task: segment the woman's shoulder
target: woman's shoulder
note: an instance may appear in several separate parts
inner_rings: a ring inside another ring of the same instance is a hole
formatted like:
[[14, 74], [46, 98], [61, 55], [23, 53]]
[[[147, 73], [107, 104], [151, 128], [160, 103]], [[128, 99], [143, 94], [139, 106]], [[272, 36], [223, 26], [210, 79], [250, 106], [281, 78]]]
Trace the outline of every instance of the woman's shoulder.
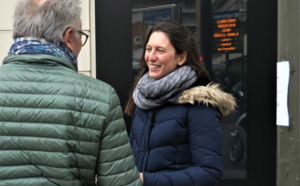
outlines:
[[219, 84], [213, 84], [211, 83], [206, 86], [196, 86], [182, 92], [178, 98], [176, 99], [175, 103], [182, 104], [202, 104], [207, 106], [209, 105], [217, 109], [221, 112], [222, 116], [225, 116], [229, 114], [235, 110], [236, 104], [235, 98], [230, 94], [225, 92], [220, 88]]

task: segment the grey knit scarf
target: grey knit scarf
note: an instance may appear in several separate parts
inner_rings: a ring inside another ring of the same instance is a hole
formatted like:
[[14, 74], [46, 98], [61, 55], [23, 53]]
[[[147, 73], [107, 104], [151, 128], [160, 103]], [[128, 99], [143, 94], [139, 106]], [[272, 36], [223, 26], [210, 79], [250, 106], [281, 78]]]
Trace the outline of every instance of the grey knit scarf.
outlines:
[[185, 89], [191, 85], [197, 80], [197, 76], [195, 71], [191, 67], [187, 66], [182, 66], [161, 79], [155, 80], [149, 77], [149, 72], [145, 73], [139, 81], [134, 91], [133, 96], [134, 101], [137, 106], [141, 108], [146, 110], [155, 108], [161, 105], [169, 98], [176, 93]]

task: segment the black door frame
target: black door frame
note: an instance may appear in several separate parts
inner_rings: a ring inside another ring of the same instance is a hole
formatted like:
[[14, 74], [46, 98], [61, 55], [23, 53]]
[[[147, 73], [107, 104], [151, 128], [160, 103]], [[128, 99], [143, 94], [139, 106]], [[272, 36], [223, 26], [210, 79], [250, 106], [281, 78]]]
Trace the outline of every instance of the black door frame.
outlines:
[[[95, 0], [96, 40], [96, 78], [108, 83], [113, 87], [114, 87], [120, 99], [122, 108], [124, 108], [128, 99], [133, 83], [132, 58], [132, 47], [131, 43], [132, 31], [132, 13], [131, 15], [132, 8], [132, 4], [131, 0]], [[130, 117], [124, 115], [124, 118], [127, 125], [127, 130], [129, 130], [131, 121]]]
[[247, 91], [247, 135], [247, 179], [233, 180], [221, 180], [220, 186], [276, 186], [276, 72], [277, 50], [277, 0], [248, 0], [247, 11], [247, 29], [248, 39], [247, 62], [246, 64], [247, 68], [246, 73], [247, 79], [246, 83]]

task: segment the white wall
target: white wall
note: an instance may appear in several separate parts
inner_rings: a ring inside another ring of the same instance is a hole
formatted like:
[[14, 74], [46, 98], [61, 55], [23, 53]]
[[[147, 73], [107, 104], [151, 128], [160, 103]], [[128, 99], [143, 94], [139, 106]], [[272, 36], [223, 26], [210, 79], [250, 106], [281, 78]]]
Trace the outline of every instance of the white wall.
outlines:
[[[87, 43], [83, 48], [78, 58], [78, 68], [80, 73], [90, 76], [95, 77], [95, 41], [94, 32], [95, 34], [94, 27], [95, 27], [94, 22], [94, 0], [81, 0], [82, 10], [82, 28], [84, 32], [90, 35], [89, 39]], [[0, 0], [0, 58], [0, 66], [3, 60], [6, 56], [13, 41], [12, 37], [13, 21], [13, 14], [15, 5], [18, 0], [9, 0], [11, 1], [4, 0]]]

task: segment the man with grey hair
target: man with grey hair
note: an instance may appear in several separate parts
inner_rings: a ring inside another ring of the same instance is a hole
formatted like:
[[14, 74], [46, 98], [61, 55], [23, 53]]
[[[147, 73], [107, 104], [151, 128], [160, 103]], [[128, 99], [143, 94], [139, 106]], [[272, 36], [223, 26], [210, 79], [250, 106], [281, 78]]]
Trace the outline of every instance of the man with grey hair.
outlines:
[[139, 174], [135, 166], [131, 148], [129, 143], [119, 99], [114, 89], [109, 85], [101, 81], [77, 73], [77, 58], [82, 47], [86, 42], [88, 35], [81, 31], [81, 23], [80, 16], [81, 12], [79, 0], [20, 0], [15, 10], [14, 19], [14, 30], [13, 34], [14, 42], [0, 69], [0, 186], [21, 185], [59, 185], [68, 186], [91, 185], [105, 185], [109, 186], [120, 185], [141, 185]]

